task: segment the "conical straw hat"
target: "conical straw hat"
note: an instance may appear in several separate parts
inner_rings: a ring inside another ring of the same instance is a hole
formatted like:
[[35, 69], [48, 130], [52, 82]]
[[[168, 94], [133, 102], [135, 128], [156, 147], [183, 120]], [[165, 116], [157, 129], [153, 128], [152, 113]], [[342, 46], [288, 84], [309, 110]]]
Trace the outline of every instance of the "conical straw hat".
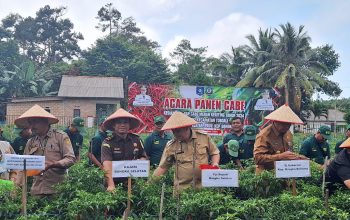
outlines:
[[186, 127], [194, 125], [198, 123], [198, 122], [188, 116], [183, 113], [179, 112], [176, 112], [171, 115], [171, 116], [166, 122], [162, 128], [161, 130], [166, 130], [178, 128]]
[[118, 118], [129, 118], [130, 120], [130, 130], [131, 130], [138, 127], [140, 125], [141, 121], [135, 116], [131, 114], [122, 108], [118, 109], [118, 110], [108, 117], [107, 117], [103, 123], [103, 126], [108, 130], [114, 130], [113, 127], [113, 121]]
[[349, 138], [345, 140], [339, 147], [340, 148], [350, 148], [350, 138]]
[[266, 120], [268, 120], [280, 122], [295, 124], [303, 124], [303, 122], [293, 111], [289, 106], [285, 104], [280, 107], [265, 117]]
[[53, 115], [48, 112], [38, 105], [36, 104], [24, 113], [18, 118], [14, 120], [15, 125], [19, 128], [27, 128], [30, 126], [29, 123], [29, 119], [32, 118], [44, 118], [48, 119], [48, 123], [51, 124], [59, 123], [58, 122], [59, 120]]

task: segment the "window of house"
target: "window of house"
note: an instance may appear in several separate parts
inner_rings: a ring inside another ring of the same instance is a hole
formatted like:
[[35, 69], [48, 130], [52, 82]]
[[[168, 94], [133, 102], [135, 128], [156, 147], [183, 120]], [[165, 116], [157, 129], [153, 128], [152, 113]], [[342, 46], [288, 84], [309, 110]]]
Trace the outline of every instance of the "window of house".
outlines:
[[80, 117], [80, 109], [74, 109], [73, 112], [73, 117]]

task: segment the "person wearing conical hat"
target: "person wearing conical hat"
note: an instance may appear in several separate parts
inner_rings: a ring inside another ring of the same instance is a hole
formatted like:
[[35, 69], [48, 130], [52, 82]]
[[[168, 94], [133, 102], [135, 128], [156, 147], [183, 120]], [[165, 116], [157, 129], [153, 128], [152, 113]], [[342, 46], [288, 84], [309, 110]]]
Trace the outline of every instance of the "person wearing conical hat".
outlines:
[[350, 189], [350, 137], [339, 146], [339, 148], [343, 150], [341, 150], [330, 163], [326, 171], [325, 181], [328, 182], [327, 188], [328, 188], [331, 194], [337, 189], [337, 185], [343, 186], [344, 187], [348, 189]]
[[[71, 142], [67, 134], [51, 127], [50, 125], [58, 123], [59, 120], [53, 115], [48, 112], [38, 105], [35, 105], [28, 110], [15, 120], [15, 125], [19, 128], [30, 128], [33, 133], [33, 137], [29, 139], [24, 150], [24, 155], [36, 155], [45, 156], [45, 169], [40, 172], [36, 172], [31, 189], [31, 194], [34, 196], [43, 197], [52, 195], [56, 193], [55, 185], [64, 181], [66, 171], [70, 166], [74, 164], [75, 158]], [[20, 171], [17, 180], [17, 185], [23, 185], [22, 171]]]
[[23, 155], [26, 144], [30, 137], [31, 137], [32, 133], [30, 128], [17, 128], [17, 126], [14, 130], [14, 134], [15, 133], [19, 135], [12, 141], [11, 145], [15, 151], [17, 153], [15, 154]]
[[198, 124], [195, 120], [180, 112], [174, 112], [162, 128], [162, 130], [172, 130], [174, 137], [171, 141], [168, 142], [164, 150], [159, 166], [154, 172], [153, 176], [157, 177], [163, 175], [175, 164], [174, 192], [177, 193], [188, 187], [199, 188], [201, 187], [201, 171], [199, 166], [202, 164], [208, 164], [211, 158], [211, 164], [217, 166], [220, 160], [220, 153], [216, 146], [208, 135], [192, 129], [192, 125]]
[[112, 178], [112, 161], [131, 160], [143, 159], [147, 159], [142, 142], [138, 135], [131, 133], [130, 134], [130, 130], [137, 128], [141, 123], [140, 119], [121, 108], [107, 118], [103, 123], [105, 129], [113, 131], [113, 136], [105, 139], [102, 144], [101, 155], [101, 160], [105, 174], [107, 185], [107, 191], [111, 192], [115, 190], [115, 185], [118, 183], [125, 183], [126, 178]]
[[301, 156], [291, 151], [293, 150], [292, 141], [293, 137], [291, 132], [289, 131], [291, 124], [303, 124], [302, 120], [296, 115], [288, 105], [283, 105], [265, 117], [266, 120], [270, 120], [272, 123], [260, 131], [260, 132], [256, 137], [253, 154], [254, 154], [254, 160], [256, 164], [256, 173], [258, 174], [264, 170], [270, 170], [274, 169], [274, 161], [285, 160], [308, 159], [304, 156]]
[[309, 137], [302, 142], [299, 153], [311, 159], [317, 163], [323, 166], [326, 156], [329, 160], [330, 158], [330, 149], [329, 145], [327, 141], [331, 139], [331, 129], [330, 127], [326, 125], [322, 125], [313, 136]]

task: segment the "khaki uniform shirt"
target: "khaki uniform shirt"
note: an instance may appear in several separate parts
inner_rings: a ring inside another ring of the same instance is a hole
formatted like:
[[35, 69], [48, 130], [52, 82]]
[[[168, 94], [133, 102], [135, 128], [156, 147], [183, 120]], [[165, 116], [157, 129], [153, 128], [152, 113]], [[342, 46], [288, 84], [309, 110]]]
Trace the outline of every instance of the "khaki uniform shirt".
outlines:
[[[39, 176], [35, 176], [31, 190], [31, 195], [48, 195], [56, 193], [54, 186], [58, 183], [63, 182], [65, 173], [67, 168], [74, 164], [75, 158], [71, 142], [67, 134], [61, 131], [55, 130], [57, 129], [50, 128], [47, 134], [43, 140], [40, 140], [38, 136], [34, 136], [33, 138], [29, 139], [27, 143], [24, 151], [24, 155], [41, 155], [45, 156], [45, 161], [50, 162], [54, 161], [66, 168], [53, 168], [49, 169]], [[16, 181], [24, 181], [19, 176]]]
[[263, 170], [270, 170], [274, 169], [274, 161], [281, 160], [279, 154], [289, 150], [292, 148], [292, 141], [293, 137], [290, 131], [288, 131], [284, 134], [280, 134], [276, 129], [273, 124], [272, 124], [260, 131], [260, 133], [256, 136], [256, 140], [254, 146], [254, 158], [256, 165], [256, 173], [260, 173]]
[[13, 148], [11, 146], [9, 142], [5, 141], [0, 141], [0, 179], [1, 179], [9, 180], [11, 175], [15, 177], [16, 173], [14, 170], [8, 170], [3, 167], [2, 162], [4, 159], [4, 154], [15, 154], [15, 152]]
[[209, 156], [220, 154], [219, 150], [217, 148], [208, 135], [192, 130], [192, 134], [190, 140], [187, 142], [180, 142], [174, 139], [168, 142], [164, 150], [159, 166], [164, 169], [169, 169], [173, 164], [178, 165], [175, 168], [175, 181], [174, 179], [175, 192], [178, 186], [179, 191], [189, 187], [193, 184], [193, 180], [195, 181], [194, 184], [196, 188], [201, 187], [201, 171], [199, 167], [200, 164], [208, 164], [209, 160]]

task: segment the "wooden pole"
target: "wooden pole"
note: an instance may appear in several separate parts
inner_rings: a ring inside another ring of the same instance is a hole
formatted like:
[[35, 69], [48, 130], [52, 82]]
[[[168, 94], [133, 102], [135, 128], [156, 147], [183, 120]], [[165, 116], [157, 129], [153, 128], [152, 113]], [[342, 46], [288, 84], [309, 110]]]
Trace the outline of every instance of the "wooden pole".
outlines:
[[296, 179], [294, 178], [292, 178], [292, 195], [295, 196], [297, 195], [296, 184]]
[[322, 182], [322, 196], [325, 197], [325, 179], [327, 167], [328, 156], [326, 156], [325, 159], [323, 167], [323, 171]]
[[132, 193], [131, 188], [131, 177], [128, 177], [128, 193], [127, 208], [125, 209], [123, 218], [124, 220], [128, 219], [129, 214], [131, 209], [131, 197]]
[[163, 215], [162, 217], [163, 212], [163, 208], [164, 196], [165, 187], [165, 183], [163, 183], [162, 186], [161, 194], [160, 209], [159, 216], [159, 220], [163, 220]]
[[328, 203], [329, 197], [329, 189], [326, 189], [325, 192], [325, 207], [328, 211], [329, 205], [329, 201]]
[[24, 159], [24, 165], [23, 174], [24, 172], [23, 179], [22, 196], [22, 214], [24, 217], [24, 219], [27, 219], [27, 174], [26, 170], [27, 172], [26, 165], [26, 159]]

